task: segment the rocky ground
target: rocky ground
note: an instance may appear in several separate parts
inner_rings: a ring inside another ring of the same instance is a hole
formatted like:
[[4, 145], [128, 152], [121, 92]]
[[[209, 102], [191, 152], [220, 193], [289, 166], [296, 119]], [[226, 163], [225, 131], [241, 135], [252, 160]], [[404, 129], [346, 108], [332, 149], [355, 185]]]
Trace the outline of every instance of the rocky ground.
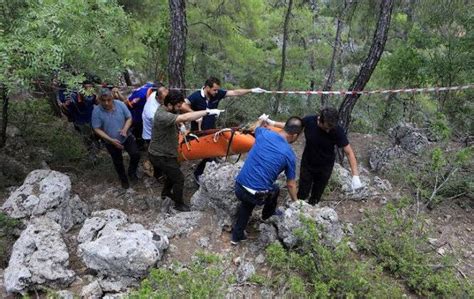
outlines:
[[[159, 198], [162, 185], [152, 178], [144, 176], [138, 184], [127, 190], [120, 189], [112, 168], [94, 174], [63, 171], [70, 176], [70, 190], [58, 188], [68, 194], [58, 194], [56, 189], [46, 188], [42, 191], [52, 202], [56, 198], [68, 198], [68, 204], [53, 203], [27, 211], [20, 211], [25, 219], [47, 214], [49, 218], [69, 219], [57, 225], [45, 220], [32, 231], [43, 231], [39, 227], [51, 228], [58, 233], [53, 236], [55, 247], [63, 249], [45, 253], [47, 258], [53, 258], [62, 271], [61, 281], [56, 277], [48, 278], [55, 283], [71, 283], [68, 288], [57, 287], [78, 295], [123, 292], [122, 284], [144, 276], [145, 270], [150, 265], [168, 266], [175, 261], [189, 263], [196, 252], [204, 250], [222, 255], [229, 271], [237, 273], [239, 280], [230, 293], [260, 296], [272, 295], [271, 290], [266, 290], [245, 281], [252, 272], [268, 274], [270, 270], [262, 253], [265, 245], [278, 238], [291, 247], [292, 236], [284, 232], [298, 224], [291, 216], [293, 212], [303, 210], [328, 228], [327, 233], [329, 243], [340, 237], [344, 228], [355, 224], [362, 219], [364, 211], [378, 209], [389, 201], [400, 197], [404, 192], [369, 170], [370, 152], [376, 147], [383, 148], [390, 145], [390, 138], [371, 135], [351, 134], [350, 140], [362, 167], [362, 181], [368, 186], [361, 191], [363, 195], [344, 192], [348, 177], [343, 168], [336, 168], [341, 188], [326, 195], [318, 210], [290, 206], [285, 209], [285, 221], [267, 224], [261, 222], [256, 211], [248, 229], [249, 240], [237, 246], [230, 246], [229, 222], [231, 223], [230, 211], [235, 210], [236, 206], [229, 188], [233, 184], [229, 178], [239, 169], [230, 164], [225, 170], [214, 164], [215, 170], [207, 172], [204, 184], [200, 191], [192, 179], [193, 160], [183, 163], [183, 169], [186, 175], [185, 198], [193, 207], [193, 212], [179, 213], [170, 208], [171, 202]], [[458, 260], [457, 268], [461, 276], [474, 278], [474, 269], [472, 200], [460, 198], [456, 205], [451, 202], [440, 205], [430, 212], [428, 221], [434, 232], [430, 242], [440, 255], [453, 251]], [[108, 248], [108, 244], [120, 244], [131, 238], [137, 244], [129, 244], [114, 257], [131, 256], [129, 266], [98, 258], [108, 254], [98, 249]], [[18, 268], [31, 266], [31, 261], [19, 255], [8, 266]], [[17, 190], [19, 198], [34, 205], [41, 201], [20, 194], [27, 194], [33, 190]], [[301, 158], [305, 138], [301, 138], [294, 146], [297, 156]], [[25, 244], [32, 239], [23, 234], [19, 240], [25, 240], [23, 255], [32, 245]], [[15, 298], [0, 286], [0, 297]], [[0, 285], [4, 280], [6, 269], [0, 269]], [[0, 202], [5, 207], [9, 194], [5, 193]], [[44, 284], [45, 276], [39, 275], [36, 284]], [[281, 205], [285, 204], [286, 195], [284, 191], [280, 197]], [[120, 276], [122, 281], [110, 280], [115, 275]], [[201, 205], [205, 197], [211, 204]], [[133, 259], [144, 261], [137, 266]], [[55, 206], [53, 213], [48, 206]], [[61, 241], [57, 234], [64, 236]], [[71, 278], [71, 270], [76, 274]], [[44, 244], [45, 248], [52, 244]], [[67, 253], [70, 257], [65, 261]]]

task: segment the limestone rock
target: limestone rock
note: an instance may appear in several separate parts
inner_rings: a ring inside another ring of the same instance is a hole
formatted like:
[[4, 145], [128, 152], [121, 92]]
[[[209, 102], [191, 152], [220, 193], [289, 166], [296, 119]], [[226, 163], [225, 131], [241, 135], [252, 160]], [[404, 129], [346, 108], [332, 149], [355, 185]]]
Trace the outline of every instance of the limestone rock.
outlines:
[[61, 227], [57, 223], [46, 217], [40, 217], [32, 220], [28, 226], [22, 233], [19, 239], [15, 242], [8, 266], [5, 271], [5, 287], [8, 292], [23, 292], [38, 285], [44, 285], [52, 287], [67, 287], [74, 280], [75, 274], [73, 271], [68, 269], [69, 263], [69, 256], [66, 245], [61, 236]]
[[197, 192], [191, 197], [191, 206], [193, 210], [199, 210], [201, 211], [209, 208], [214, 210], [216, 214], [216, 218], [219, 219], [219, 226], [224, 227], [231, 227], [233, 223], [239, 206], [239, 202], [234, 193], [235, 178], [243, 165], [243, 162], [239, 162], [235, 164], [224, 162], [226, 163], [220, 163], [212, 162], [207, 164], [206, 168], [201, 178], [201, 185]]
[[185, 235], [197, 227], [204, 214], [199, 211], [192, 211], [186, 212], [179, 213], [171, 217], [162, 220], [157, 224], [156, 224], [152, 230], [156, 233], [160, 235], [166, 235], [170, 239], [176, 236], [180, 236]]
[[254, 265], [249, 262], [244, 262], [239, 265], [236, 275], [237, 275], [237, 281], [240, 283], [242, 283], [248, 280], [251, 276], [255, 274], [255, 269]]
[[87, 267], [96, 271], [102, 279], [99, 283], [104, 291], [112, 291], [117, 292], [123, 290], [128, 286], [136, 282], [141, 278], [146, 275], [149, 268], [155, 265], [157, 261], [161, 259], [164, 251], [169, 247], [169, 242], [166, 235], [160, 235], [144, 228], [141, 224], [133, 223], [129, 223], [125, 214], [118, 210], [111, 209], [102, 211], [94, 212], [91, 218], [87, 219], [83, 227], [79, 233], [78, 240], [80, 243], [78, 249], [78, 255]]
[[93, 282], [83, 287], [81, 291], [81, 297], [84, 298], [98, 299], [102, 297], [103, 291], [102, 293], [102, 289], [97, 280], [94, 280]]
[[412, 124], [408, 123], [400, 123], [396, 127], [389, 129], [389, 136], [393, 138], [393, 143], [396, 145], [400, 145], [400, 147], [412, 154], [417, 154], [426, 147], [429, 143], [427, 136], [421, 130], [417, 128]]
[[317, 224], [322, 226], [321, 238], [323, 242], [329, 245], [334, 245], [340, 242], [344, 234], [337, 214], [334, 209], [327, 207], [323, 207], [321, 208], [310, 205], [303, 201], [298, 201], [294, 202], [290, 202], [287, 209], [285, 209], [283, 216], [274, 216], [269, 219], [276, 225], [279, 239], [288, 247], [295, 247], [298, 243], [298, 238], [295, 234], [296, 230], [302, 227], [301, 219], [301, 215], [306, 218], [312, 220]]
[[71, 195], [71, 182], [68, 176], [57, 171], [45, 170], [34, 170], [26, 178], [22, 186], [21, 186], [12, 193], [2, 207], [3, 211], [13, 218], [30, 220], [30, 218], [44, 215], [60, 224], [65, 231], [69, 230], [76, 224], [82, 223], [88, 213], [88, 209], [85, 203], [80, 200], [78, 196]]

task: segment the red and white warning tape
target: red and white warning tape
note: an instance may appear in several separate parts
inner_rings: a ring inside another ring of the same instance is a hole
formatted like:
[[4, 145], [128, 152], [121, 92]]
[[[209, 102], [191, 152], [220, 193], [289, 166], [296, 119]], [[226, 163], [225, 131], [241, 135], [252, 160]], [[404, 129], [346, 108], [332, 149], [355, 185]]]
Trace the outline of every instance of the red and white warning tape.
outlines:
[[[464, 90], [474, 88], [474, 84], [470, 84], [462, 86], [440, 87], [418, 88], [397, 89], [389, 90], [353, 91], [348, 90], [332, 91], [325, 91], [321, 90], [309, 91], [273, 91], [267, 90], [261, 93], [272, 94], [287, 94], [310, 95], [354, 95], [358, 94], [362, 95], [375, 94], [405, 93], [423, 93], [432, 92], [451, 91]], [[188, 88], [187, 87], [186, 91], [195, 91], [200, 89]], [[178, 88], [172, 88], [170, 89], [183, 90]]]

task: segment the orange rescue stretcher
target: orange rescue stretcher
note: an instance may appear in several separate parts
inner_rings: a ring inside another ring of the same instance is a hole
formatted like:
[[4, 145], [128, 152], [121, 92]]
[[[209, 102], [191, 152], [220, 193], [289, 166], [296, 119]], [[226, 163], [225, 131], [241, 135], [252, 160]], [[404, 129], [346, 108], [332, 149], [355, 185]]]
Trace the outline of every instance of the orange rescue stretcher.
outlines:
[[[224, 129], [215, 129], [188, 133], [185, 137], [181, 134], [179, 135], [178, 158], [179, 161], [190, 160], [195, 160], [207, 158], [226, 157], [232, 155], [245, 153], [249, 151], [255, 142], [255, 138], [253, 132], [239, 128], [226, 128]], [[273, 127], [268, 127], [276, 132], [282, 129], [280, 129]]]

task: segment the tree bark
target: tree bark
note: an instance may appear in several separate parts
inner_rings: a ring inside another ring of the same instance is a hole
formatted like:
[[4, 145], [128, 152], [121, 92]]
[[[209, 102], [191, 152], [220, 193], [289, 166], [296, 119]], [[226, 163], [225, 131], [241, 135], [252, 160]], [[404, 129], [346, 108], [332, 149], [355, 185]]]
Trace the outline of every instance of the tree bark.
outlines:
[[[289, 19], [290, 19], [293, 2], [293, 0], [289, 0], [289, 2], [287, 12], [285, 16], [283, 32], [282, 58], [280, 76], [278, 81], [278, 85], [277, 89], [282, 90], [285, 72], [286, 66], [286, 51], [288, 36], [288, 31]], [[281, 99], [282, 95], [281, 94], [277, 94], [273, 113], [274, 115], [278, 113], [280, 106]]]
[[[362, 91], [369, 80], [383, 52], [387, 37], [391, 19], [391, 12], [392, 14], [394, 0], [382, 0], [380, 6], [380, 12], [371, 47], [370, 48], [368, 56], [361, 67], [358, 75], [350, 86], [349, 90], [356, 91]], [[351, 113], [360, 95], [358, 94], [345, 95], [344, 99], [339, 108], [339, 114], [340, 124], [347, 133], [351, 118]]]
[[[326, 74], [326, 80], [322, 90], [329, 91], [331, 90], [335, 80], [335, 76], [336, 60], [339, 58], [341, 50], [341, 33], [343, 29], [343, 23], [339, 16], [337, 19], [337, 24], [335, 40], [334, 46], [332, 54], [331, 62]], [[327, 106], [327, 102], [328, 96], [327, 94], [321, 94], [321, 107]]]
[[8, 92], [6, 86], [2, 84], [0, 84], [0, 92], [2, 99], [2, 120], [0, 134], [0, 148], [1, 148], [5, 147], [7, 135], [6, 137], [6, 131], [8, 123], [8, 111], [9, 103]]
[[169, 84], [171, 88], [178, 88], [185, 89], [185, 70], [186, 48], [186, 40], [187, 32], [185, 0], [169, 0], [170, 16], [170, 25], [171, 25], [168, 66]]
[[130, 75], [127, 69], [126, 68], [123, 72], [123, 77], [127, 86], [131, 86], [132, 84], [131, 80]]

